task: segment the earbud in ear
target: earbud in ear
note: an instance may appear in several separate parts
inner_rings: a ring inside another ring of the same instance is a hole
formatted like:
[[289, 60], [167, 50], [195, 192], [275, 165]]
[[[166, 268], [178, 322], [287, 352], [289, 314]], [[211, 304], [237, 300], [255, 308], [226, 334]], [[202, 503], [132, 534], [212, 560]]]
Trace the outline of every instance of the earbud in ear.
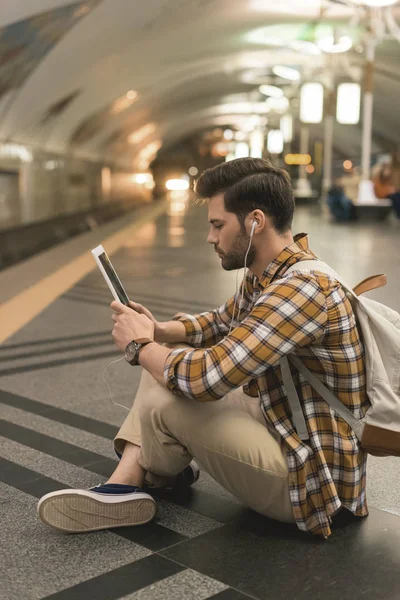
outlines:
[[252, 236], [254, 233], [255, 229], [258, 224], [259, 223], [255, 220], [254, 219], [252, 224], [250, 236]]

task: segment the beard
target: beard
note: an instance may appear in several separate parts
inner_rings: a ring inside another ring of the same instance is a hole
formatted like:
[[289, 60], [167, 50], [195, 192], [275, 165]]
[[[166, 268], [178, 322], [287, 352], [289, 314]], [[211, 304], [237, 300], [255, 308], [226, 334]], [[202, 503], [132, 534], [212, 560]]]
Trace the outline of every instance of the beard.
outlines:
[[[249, 246], [250, 238], [245, 232], [240, 232], [235, 239], [230, 250], [226, 253], [221, 251], [222, 255], [221, 265], [223, 269], [227, 271], [236, 270], [244, 268], [245, 258]], [[256, 248], [250, 247], [247, 258], [247, 267], [251, 266], [255, 258], [256, 254]]]

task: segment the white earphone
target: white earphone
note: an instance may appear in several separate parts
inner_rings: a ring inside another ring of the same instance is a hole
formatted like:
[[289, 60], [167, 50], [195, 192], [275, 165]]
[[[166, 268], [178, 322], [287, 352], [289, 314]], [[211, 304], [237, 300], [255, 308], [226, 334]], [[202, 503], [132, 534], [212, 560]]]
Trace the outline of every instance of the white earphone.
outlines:
[[[242, 285], [241, 298], [238, 305], [238, 309], [237, 321], [239, 321], [241, 309], [240, 305], [243, 300], [244, 296], [244, 288], [245, 280], [247, 265], [247, 259], [250, 249], [255, 229], [259, 223], [254, 219], [251, 227], [249, 243], [246, 253], [244, 263], [244, 273]], [[233, 309], [233, 312], [228, 334], [229, 335], [232, 329], [235, 316], [237, 301], [238, 299], [236, 298]], [[236, 276], [236, 290], [238, 287], [238, 280]], [[237, 271], [238, 276], [239, 271]]]

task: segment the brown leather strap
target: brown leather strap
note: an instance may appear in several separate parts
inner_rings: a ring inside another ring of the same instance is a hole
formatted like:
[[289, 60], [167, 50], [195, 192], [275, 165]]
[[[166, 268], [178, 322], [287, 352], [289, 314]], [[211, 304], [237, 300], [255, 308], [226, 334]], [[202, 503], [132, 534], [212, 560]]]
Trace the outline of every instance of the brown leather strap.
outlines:
[[374, 275], [367, 278], [363, 280], [354, 287], [353, 290], [356, 295], [360, 295], [369, 291], [385, 286], [387, 282], [387, 276], [384, 274], [377, 274], [379, 275]]

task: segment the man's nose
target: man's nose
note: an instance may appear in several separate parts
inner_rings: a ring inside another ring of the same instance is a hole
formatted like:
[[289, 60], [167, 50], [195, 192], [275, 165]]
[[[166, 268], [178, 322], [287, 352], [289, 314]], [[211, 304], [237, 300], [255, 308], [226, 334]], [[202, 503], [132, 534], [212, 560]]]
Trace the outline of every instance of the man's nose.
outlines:
[[214, 235], [212, 231], [210, 231], [207, 237], [207, 243], [216, 245], [216, 238], [215, 233]]

